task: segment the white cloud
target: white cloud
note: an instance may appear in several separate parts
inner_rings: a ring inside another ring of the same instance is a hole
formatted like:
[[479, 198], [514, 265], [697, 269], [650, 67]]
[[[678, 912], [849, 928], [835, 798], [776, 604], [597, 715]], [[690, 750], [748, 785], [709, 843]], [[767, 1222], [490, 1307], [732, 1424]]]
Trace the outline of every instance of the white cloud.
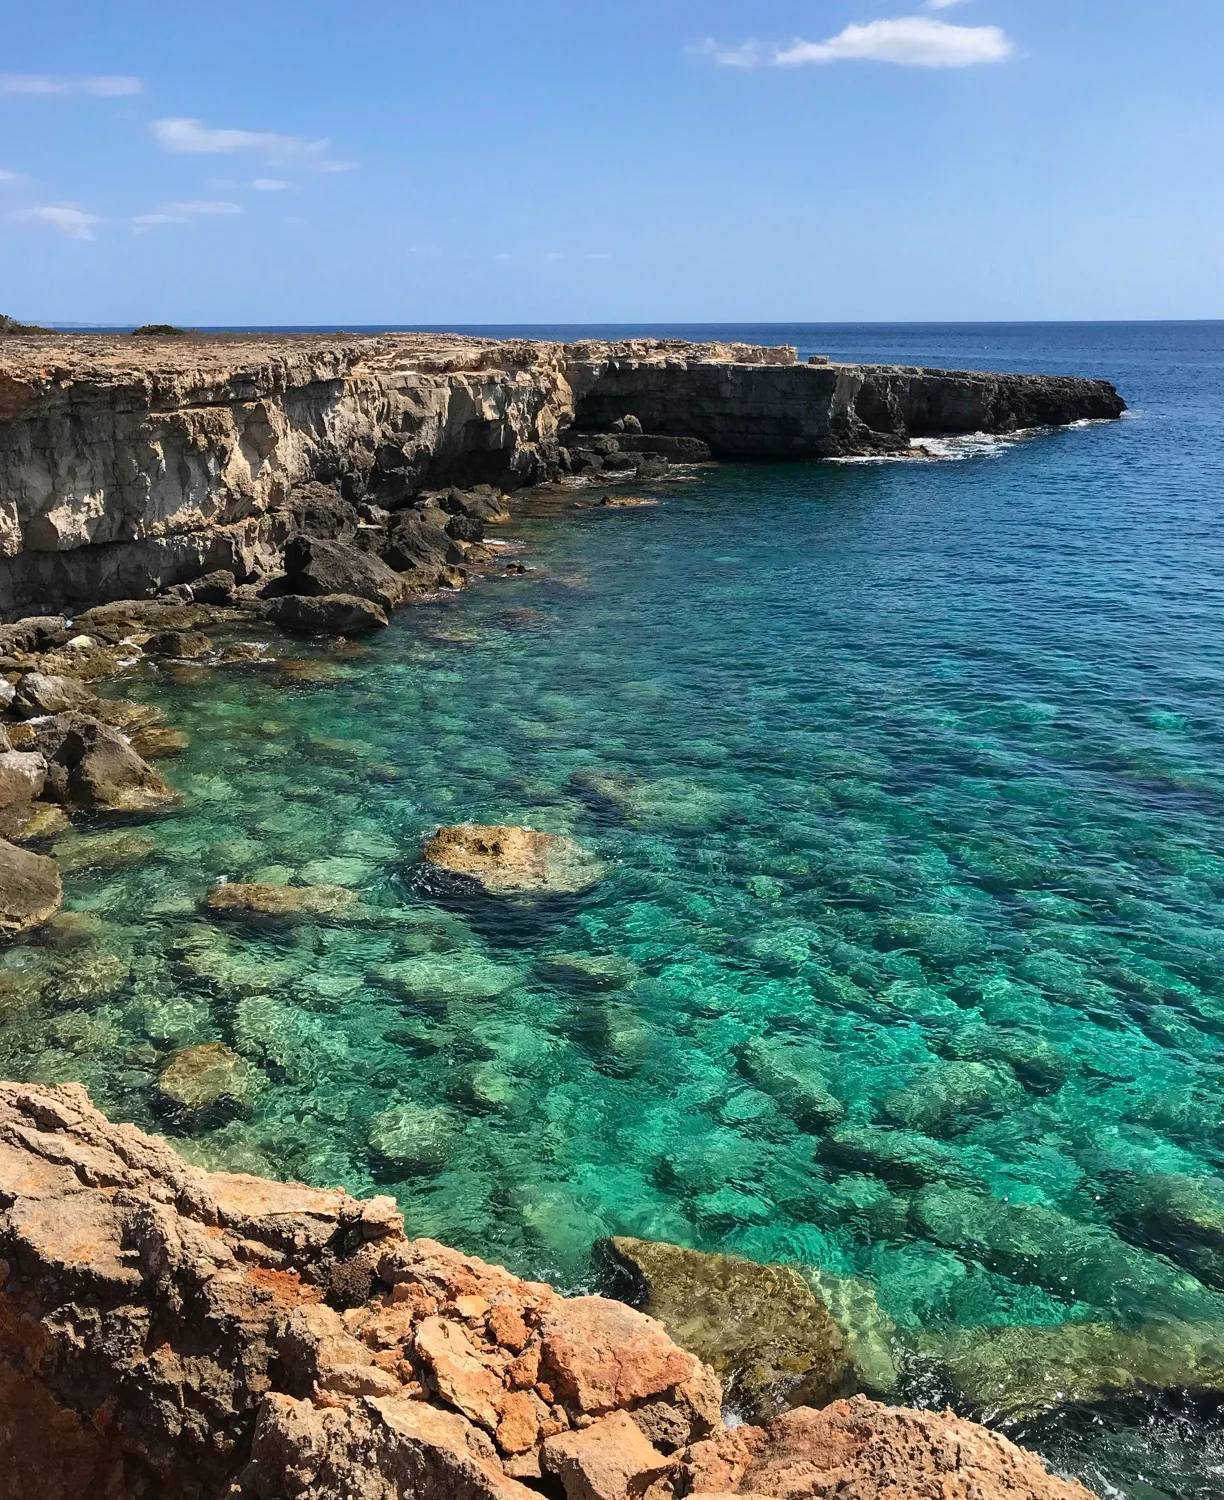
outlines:
[[63, 96], [82, 96], [108, 98], [129, 96], [142, 92], [143, 84], [136, 78], [124, 75], [96, 75], [72, 77], [32, 74], [0, 74], [0, 95], [40, 98]]
[[161, 118], [153, 122], [154, 137], [165, 150], [176, 153], [197, 154], [229, 154], [245, 152], [259, 153], [272, 165], [293, 161], [317, 166], [321, 170], [335, 170], [334, 165], [321, 159], [329, 144], [326, 139], [311, 141], [298, 137], [269, 132], [255, 132], [238, 129], [205, 127], [198, 119], [184, 117]]
[[45, 223], [69, 237], [87, 241], [93, 239], [92, 228], [102, 220], [97, 216], [68, 206], [37, 206], [22, 211], [15, 216], [23, 221]]
[[965, 0], [926, 0], [927, 8], [934, 10], [941, 10], [948, 9], [960, 4], [965, 3]]
[[875, 61], [915, 67], [952, 68], [1005, 61], [1013, 52], [1012, 42], [998, 26], [961, 26], [928, 17], [913, 16], [848, 25], [842, 32], [822, 42], [810, 42], [798, 39], [786, 45], [748, 41], [737, 47], [725, 47], [710, 40], [700, 50], [725, 66], [748, 68], [763, 66], [788, 67], [851, 60]]
[[0, 169], [0, 185], [14, 183], [19, 180], [19, 174], [13, 171], [5, 169]]
[[185, 224], [202, 217], [241, 215], [244, 211], [240, 205], [224, 201], [187, 201], [169, 203], [152, 212], [134, 217], [133, 222], [138, 231], [165, 224]]
[[275, 192], [284, 190], [292, 186], [289, 182], [282, 179], [260, 177], [251, 181], [249, 185], [253, 190], [264, 192]]

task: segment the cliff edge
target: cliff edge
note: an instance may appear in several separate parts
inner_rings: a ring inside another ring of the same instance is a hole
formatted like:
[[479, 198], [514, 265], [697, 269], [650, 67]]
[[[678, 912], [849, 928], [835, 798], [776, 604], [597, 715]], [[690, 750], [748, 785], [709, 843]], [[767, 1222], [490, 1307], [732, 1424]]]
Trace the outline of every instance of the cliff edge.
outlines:
[[49, 1088], [0, 1085], [0, 1500], [156, 1500], [160, 1497], [247, 1500], [530, 1500], [539, 1493], [571, 1500], [671, 1500], [690, 1495], [786, 1500], [1092, 1500], [1083, 1487], [1050, 1476], [1036, 1457], [955, 1416], [886, 1408], [862, 1398], [784, 1412], [765, 1427], [724, 1427], [719, 1383], [712, 1370], [672, 1341], [661, 1323], [616, 1301], [590, 1295], [570, 1298], [427, 1240], [407, 1240], [394, 1202], [193, 1169], [164, 1142], [102, 1117], [78, 1085]]
[[997, 432], [1118, 417], [1125, 405], [1108, 382], [1033, 375], [991, 375], [900, 367], [799, 363], [794, 349], [642, 339], [568, 344], [417, 334], [359, 336], [196, 336], [149, 341], [117, 336], [7, 336], [0, 340], [0, 616], [139, 595], [225, 568], [241, 578], [261, 571], [285, 536], [274, 520], [296, 487], [319, 480], [354, 500], [394, 509], [434, 486], [492, 484], [504, 490], [563, 476], [579, 467], [570, 454], [629, 418], [637, 450], [666, 456], [803, 460], [907, 451], [913, 439], [938, 433]]

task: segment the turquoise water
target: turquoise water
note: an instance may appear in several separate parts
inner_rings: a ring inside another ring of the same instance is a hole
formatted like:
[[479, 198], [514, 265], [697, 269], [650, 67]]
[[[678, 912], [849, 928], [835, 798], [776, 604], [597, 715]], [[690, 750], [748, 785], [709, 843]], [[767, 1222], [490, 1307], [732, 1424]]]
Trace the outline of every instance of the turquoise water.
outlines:
[[[245, 666], [135, 678], [114, 691], [156, 703], [193, 736], [189, 753], [163, 766], [184, 797], [173, 814], [139, 824], [82, 826], [59, 842], [71, 863], [66, 906], [85, 915], [72, 948], [15, 947], [0, 956], [0, 1076], [83, 1080], [108, 1112], [166, 1133], [210, 1164], [397, 1194], [410, 1228], [570, 1287], [590, 1284], [590, 1244], [609, 1232], [657, 1237], [867, 1280], [905, 1348], [955, 1327], [1224, 1322], [1224, 848], [1224, 686], [1219, 508], [1224, 467], [1224, 325], [1127, 328], [798, 331], [804, 350], [1112, 377], [1136, 410], [1126, 421], [1005, 444], [961, 444], [941, 462], [714, 467], [652, 488], [655, 508], [601, 510], [590, 492], [526, 498], [503, 534], [526, 542], [533, 571], [401, 615], [351, 657], [301, 651], [320, 681]], [[1221, 1456], [1210, 1411], [1170, 1402], [1015, 1429], [1103, 1492], [1138, 1500], [1218, 1494]], [[420, 845], [441, 822], [513, 822], [570, 834], [608, 859], [610, 875], [584, 896], [542, 905], [453, 897], [421, 874]], [[342, 884], [362, 897], [353, 917], [272, 931], [210, 920], [201, 903], [218, 878]], [[178, 1047], [224, 1040], [250, 1065], [246, 1110], [190, 1123], [157, 1107], [154, 1078]], [[1184, 1234], [1152, 1208], [1155, 1178], [1197, 1178], [1199, 1228]], [[901, 1394], [946, 1394], [922, 1360], [907, 1365]], [[554, 954], [612, 956], [604, 984]]]

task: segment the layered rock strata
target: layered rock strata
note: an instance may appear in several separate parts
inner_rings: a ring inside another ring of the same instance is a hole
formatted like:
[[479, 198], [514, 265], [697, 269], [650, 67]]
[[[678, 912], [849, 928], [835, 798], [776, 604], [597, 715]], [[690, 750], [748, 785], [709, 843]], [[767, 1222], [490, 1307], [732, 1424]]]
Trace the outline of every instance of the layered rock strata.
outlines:
[[650, 466], [713, 456], [806, 459], [904, 449], [911, 437], [934, 432], [994, 431], [1119, 416], [1124, 405], [1108, 383], [1025, 375], [997, 376], [887, 367], [799, 364], [793, 350], [646, 340], [568, 345], [407, 334], [358, 337], [198, 337], [136, 344], [120, 337], [11, 336], [0, 341], [0, 615], [131, 596], [226, 569], [243, 579], [273, 567], [293, 530], [319, 531], [292, 514], [293, 490], [313, 480], [341, 486], [347, 498], [395, 509], [430, 487], [487, 483], [510, 489], [578, 469], [650, 476]]
[[1038, 1460], [995, 1435], [953, 1417], [883, 1408], [862, 1398], [783, 1413], [767, 1427], [724, 1427], [716, 1375], [647, 1316], [601, 1296], [566, 1297], [429, 1241], [406, 1239], [394, 1202], [192, 1169], [162, 1141], [105, 1120], [76, 1084], [53, 1089], [0, 1083], [0, 1500], [248, 1497], [252, 1500], [408, 1500], [529, 1500], [540, 1492], [570, 1500], [671, 1500], [688, 1495], [867, 1500], [1091, 1500], [1086, 1490], [1050, 1476]]

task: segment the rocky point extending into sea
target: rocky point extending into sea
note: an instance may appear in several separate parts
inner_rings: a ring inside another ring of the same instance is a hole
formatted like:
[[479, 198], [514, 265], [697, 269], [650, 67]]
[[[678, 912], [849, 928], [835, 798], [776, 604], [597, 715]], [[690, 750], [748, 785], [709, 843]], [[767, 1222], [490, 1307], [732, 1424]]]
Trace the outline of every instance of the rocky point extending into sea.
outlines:
[[[194, 1169], [161, 1142], [100, 1116], [81, 1089], [0, 1084], [0, 1496], [481, 1496], [564, 1495], [570, 1500], [665, 1500], [694, 1495], [1051, 1500], [1086, 1495], [1001, 1438], [958, 1418], [880, 1406], [855, 1392], [886, 1388], [887, 1345], [788, 1270], [646, 1242], [616, 1239], [598, 1252], [627, 1301], [565, 1296], [425, 1240], [406, 1239], [395, 1202]], [[1117, 418], [1124, 404], [1105, 381], [798, 362], [794, 350], [640, 340], [566, 345], [415, 335], [176, 339], [16, 336], [0, 339], [0, 616], [0, 869], [0, 930], [9, 942], [56, 932], [70, 948], [75, 913], [61, 912], [63, 869], [41, 849], [74, 818], [153, 813], [178, 795], [152, 763], [183, 749], [183, 736], [151, 707], [107, 694], [104, 683], [133, 669], [310, 672], [311, 662], [279, 659], [278, 634], [346, 639], [385, 627], [394, 609], [525, 567], [513, 545], [495, 535], [524, 486], [557, 485], [594, 504], [601, 481], [650, 480], [719, 458], [803, 459], [923, 454], [923, 437]], [[570, 839], [523, 828], [464, 824], [438, 830], [421, 855], [433, 878], [489, 895], [581, 892], [602, 878], [601, 861]], [[209, 919], [291, 923], [304, 915], [364, 919], [354, 891], [335, 885], [225, 883], [207, 898]], [[242, 1087], [243, 1061], [218, 1042], [184, 1050], [157, 1083], [175, 1109], [203, 1111]], [[429, 1149], [415, 1123], [392, 1110], [372, 1126], [386, 1153]], [[726, 1427], [720, 1379], [750, 1426]], [[845, 1131], [837, 1150], [868, 1149]]]

